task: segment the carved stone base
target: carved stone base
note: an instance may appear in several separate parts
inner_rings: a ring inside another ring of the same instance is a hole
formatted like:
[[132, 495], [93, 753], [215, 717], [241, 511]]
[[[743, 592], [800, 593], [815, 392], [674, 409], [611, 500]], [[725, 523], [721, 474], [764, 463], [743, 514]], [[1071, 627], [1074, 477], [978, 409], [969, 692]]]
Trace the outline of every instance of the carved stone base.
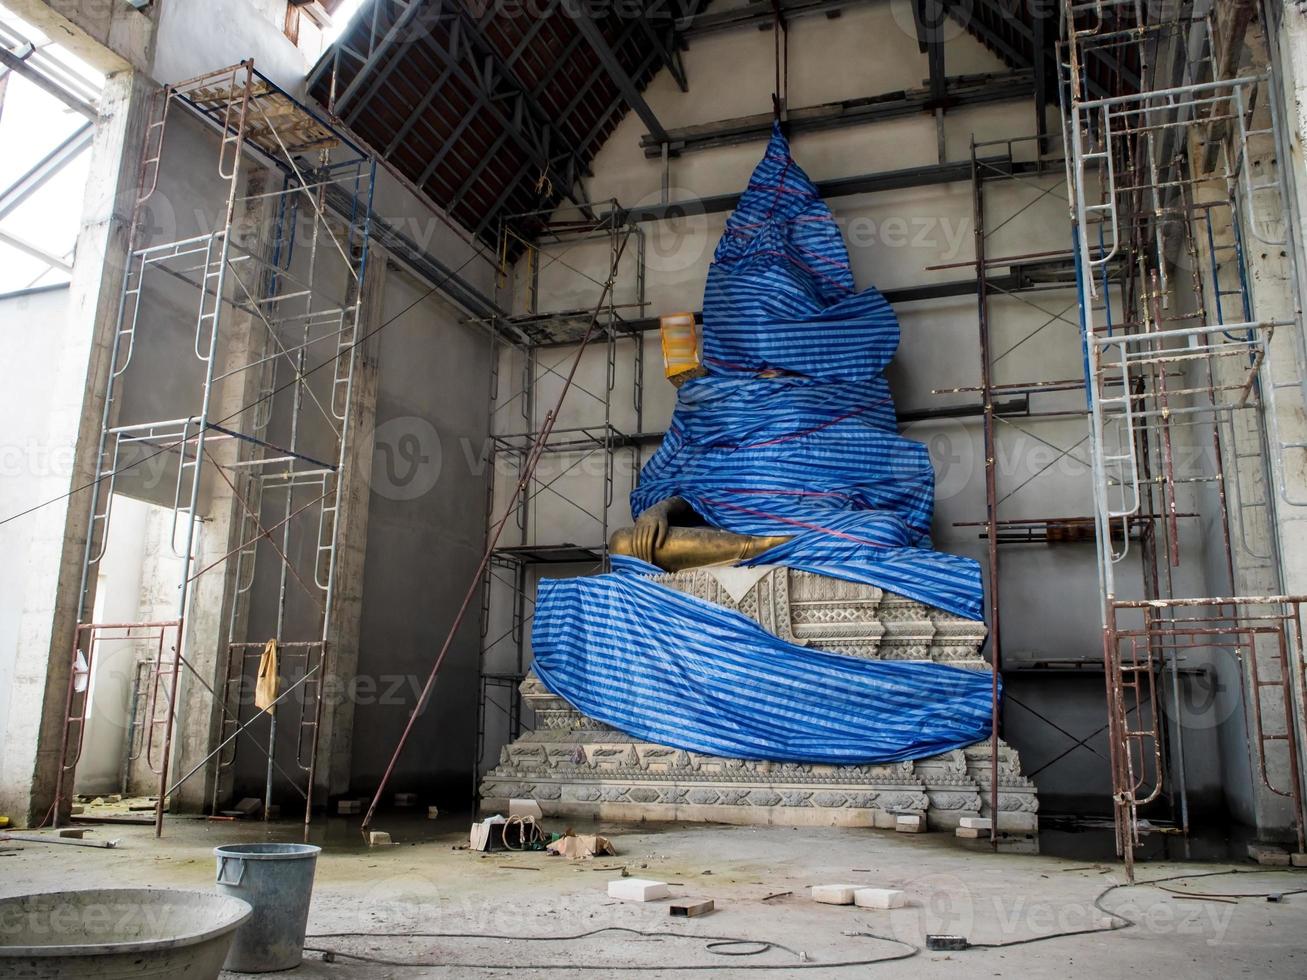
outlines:
[[[499, 765], [486, 775], [481, 787], [482, 805], [487, 811], [506, 810], [510, 798], [536, 799], [545, 815], [636, 821], [686, 821], [755, 824], [893, 827], [898, 814], [922, 814], [931, 830], [951, 830], [966, 816], [991, 817], [992, 765], [988, 740], [934, 757], [895, 764], [847, 766], [725, 759], [642, 741], [584, 716], [550, 692], [531, 673], [520, 687], [525, 701], [533, 709], [537, 728], [502, 749]], [[742, 612], [779, 637], [796, 644], [873, 659], [929, 660], [977, 670], [989, 669], [979, 653], [986, 627], [876, 588], [782, 568], [697, 570], [660, 576], [664, 584]], [[1000, 831], [1037, 831], [1037, 799], [1034, 785], [1022, 775], [1017, 752], [1000, 742], [997, 770]]]
[[[725, 759], [658, 745], [607, 729], [561, 731], [544, 729], [526, 734], [502, 751], [500, 765], [487, 775], [481, 787], [483, 809], [505, 811], [510, 798], [536, 799], [545, 815], [627, 820], [719, 822], [735, 824], [821, 825], [893, 827], [897, 814], [924, 814], [930, 829], [952, 830], [964, 816], [990, 816], [990, 768], [987, 742], [914, 762], [864, 766], [813, 765]], [[1020, 774], [1016, 752], [1001, 745], [999, 765], [999, 829], [1035, 831], [1037, 803], [1033, 785]]]

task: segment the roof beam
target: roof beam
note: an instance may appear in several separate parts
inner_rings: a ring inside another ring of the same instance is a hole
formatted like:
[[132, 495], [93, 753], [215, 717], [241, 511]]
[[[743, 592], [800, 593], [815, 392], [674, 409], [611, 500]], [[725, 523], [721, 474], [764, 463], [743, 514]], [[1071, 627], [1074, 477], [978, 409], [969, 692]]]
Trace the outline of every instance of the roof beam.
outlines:
[[399, 54], [392, 57], [388, 65], [378, 73], [377, 67], [405, 34], [424, 6], [424, 0], [409, 0], [406, 6], [378, 43], [374, 44], [369, 52], [366, 60], [344, 91], [336, 100], [334, 111], [348, 121], [352, 120], [360, 109], [346, 115], [347, 110], [371, 75], [377, 75], [371, 81], [366, 96], [358, 102], [361, 109], [372, 99], [401, 60]]
[[0, 193], [0, 220], [8, 215], [56, 175], [70, 162], [77, 157], [91, 145], [94, 135], [94, 125], [88, 121], [9, 186]]
[[946, 75], [942, 30], [947, 8], [946, 0], [913, 0], [913, 12], [916, 32], [920, 51], [928, 56], [929, 85], [931, 100], [941, 108], [945, 97]]
[[1022, 52], [1015, 48], [1001, 35], [997, 33], [984, 21], [979, 16], [974, 16], [969, 7], [960, 3], [956, 0], [948, 0], [947, 4], [949, 15], [959, 24], [971, 32], [985, 44], [991, 47], [1012, 65], [1023, 69], [1032, 67], [1029, 58]]
[[54, 255], [24, 239], [0, 229], [0, 242], [8, 245], [40, 261], [49, 266], [71, 274], [74, 267], [62, 257]]
[[[1028, 99], [1032, 93], [1032, 74], [1023, 72], [960, 76], [945, 79], [943, 99], [934, 98], [929, 88], [896, 91], [875, 96], [788, 110], [788, 122], [792, 133], [870, 123], [928, 112], [935, 109]], [[676, 153], [764, 140], [770, 136], [773, 117], [767, 113], [682, 128], [668, 131], [672, 151]], [[655, 157], [661, 154], [661, 142], [651, 134], [641, 139], [647, 157]]]
[[[609, 120], [613, 113], [621, 108], [623, 99], [620, 93], [599, 115], [589, 131], [583, 137], [582, 145], [592, 145]], [[651, 68], [656, 56], [654, 52], [648, 50], [636, 70], [636, 76], [640, 75]], [[627, 26], [618, 42], [618, 46], [625, 44], [638, 28], [638, 23], [632, 22]], [[573, 101], [569, 111], [578, 104], [583, 96], [595, 82], [598, 76], [592, 76], [585, 87]]]
[[609, 45], [600, 28], [589, 12], [588, 5], [582, 4], [577, 7], [577, 14], [573, 22], [595, 52], [606, 72], [618, 88], [626, 102], [639, 116], [659, 144], [669, 142], [667, 132], [643, 97], [634, 81], [626, 72], [614, 51]]
[[79, 114], [92, 121], [97, 119], [96, 108], [64, 87], [29, 63], [27, 59], [37, 50], [33, 47], [25, 56], [19, 56], [0, 43], [0, 64], [23, 77]]
[[[493, 48], [480, 34], [475, 23], [460, 16], [462, 51], [449, 51], [437, 42], [428, 46], [463, 85], [482, 96], [479, 105], [495, 116], [500, 124], [507, 127], [514, 140], [548, 175], [562, 194], [579, 206], [588, 207], [588, 201], [569, 184], [550, 158], [542, 142], [554, 128], [552, 124], [539, 122], [540, 109], [511, 74], [499, 70], [498, 59]], [[525, 108], [534, 112], [505, 111], [504, 101], [524, 103]], [[474, 45], [475, 40], [487, 54], [481, 58]], [[464, 63], [464, 54], [469, 65], [477, 66], [475, 76]], [[442, 155], [453, 142], [447, 141]], [[457, 9], [462, 12], [461, 4], [456, 4]]]
[[[685, 39], [747, 27], [771, 27], [776, 15], [770, 3], [750, 3], [742, 7], [693, 15], [682, 20], [679, 26], [679, 32]], [[883, 0], [781, 0], [780, 13], [787, 20], [820, 14], [835, 18], [844, 9], [883, 2]]]
[[679, 51], [679, 42], [674, 19], [659, 17], [659, 21], [666, 21], [660, 25], [664, 30], [665, 34], [659, 32], [649, 20], [647, 10], [642, 8], [636, 16], [642, 32], [657, 49], [661, 60], [681, 92], [688, 92], [688, 82]]
[[[817, 194], [823, 199], [971, 180], [971, 160], [966, 160], [834, 179], [816, 182]], [[629, 221], [650, 222], [695, 215], [728, 212], [738, 207], [741, 193], [734, 193], [646, 206], [618, 211], [612, 220], [621, 225]], [[995, 172], [1016, 173], [1023, 169], [1022, 164], [1014, 164], [1006, 157], [980, 158], [977, 162]]]
[[[409, 114], [404, 123], [382, 153], [388, 159], [404, 140], [415, 125], [425, 114], [435, 100], [443, 91], [445, 83], [453, 72], [452, 61], [448, 61], [436, 82], [430, 87], [420, 103]], [[459, 46], [460, 21], [455, 20], [450, 24], [448, 41], [450, 50], [456, 57]]]
[[[988, 277], [987, 281], [991, 292], [996, 294], [1009, 293], [1041, 286], [1050, 289], [1075, 290], [1074, 270], [1068, 260], [1060, 259], [1020, 264], [1013, 264], [1009, 272]], [[892, 306], [976, 295], [976, 279], [972, 278], [893, 288], [881, 289], [882, 295]], [[660, 317], [652, 316], [625, 320], [620, 324], [623, 330], [635, 333], [657, 330], [660, 326]], [[544, 347], [561, 347], [576, 344], [575, 339], [537, 345]], [[694, 311], [695, 321], [702, 324], [702, 311]]]

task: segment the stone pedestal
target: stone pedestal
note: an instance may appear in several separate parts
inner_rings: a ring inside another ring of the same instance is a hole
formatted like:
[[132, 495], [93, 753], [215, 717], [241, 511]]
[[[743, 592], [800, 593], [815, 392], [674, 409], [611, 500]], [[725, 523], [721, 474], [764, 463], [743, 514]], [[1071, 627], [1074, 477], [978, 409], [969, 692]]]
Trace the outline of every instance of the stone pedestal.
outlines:
[[[536, 728], [502, 750], [499, 765], [486, 775], [481, 787], [482, 809], [505, 811], [510, 798], [536, 799], [545, 815], [623, 820], [698, 821], [738, 824], [821, 825], [893, 827], [898, 814], [923, 814], [930, 829], [954, 829], [964, 816], [991, 816], [992, 763], [989, 740], [943, 754], [910, 762], [849, 766], [726, 759], [643, 741], [588, 718], [551, 693], [531, 673], [520, 689], [535, 714]], [[778, 637], [798, 645], [872, 659], [927, 660], [986, 672], [989, 668], [978, 652], [986, 633], [985, 626], [874, 587], [779, 567], [700, 569], [660, 576], [662, 584], [742, 612]], [[1037, 830], [1036, 787], [1022, 775], [1017, 752], [1000, 742], [998, 764], [1000, 830], [1028, 832]]]

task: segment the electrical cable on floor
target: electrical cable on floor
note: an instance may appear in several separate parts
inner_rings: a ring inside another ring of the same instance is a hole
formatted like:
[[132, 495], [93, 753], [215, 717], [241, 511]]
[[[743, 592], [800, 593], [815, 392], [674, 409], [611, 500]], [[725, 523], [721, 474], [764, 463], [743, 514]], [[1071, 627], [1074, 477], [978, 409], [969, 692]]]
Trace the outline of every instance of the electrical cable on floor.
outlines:
[[[568, 935], [522, 936], [473, 933], [412, 933], [340, 932], [312, 934], [307, 939], [342, 938], [432, 938], [496, 940], [518, 942], [572, 942], [603, 934], [616, 932], [649, 938], [669, 938], [704, 941], [706, 950], [714, 955], [737, 957], [751, 956], [777, 950], [792, 954], [798, 962], [770, 964], [742, 963], [732, 965], [729, 969], [776, 970], [830, 969], [863, 966], [906, 959], [917, 955], [921, 950], [915, 945], [896, 938], [864, 933], [858, 935], [906, 947], [906, 951], [875, 958], [829, 962], [811, 961], [806, 953], [778, 942], [727, 936], [693, 935], [662, 930], [640, 930], [635, 928], [611, 926]], [[610, 971], [708, 971], [724, 969], [720, 964], [699, 964], [673, 965], [664, 963], [627, 965], [562, 963], [556, 964], [497, 964], [442, 961], [397, 961], [305, 945], [305, 951], [380, 965], [419, 968], [440, 966], [467, 969]], [[740, 946], [754, 947], [747, 950], [731, 949]]]
[[[1029, 944], [1046, 940], [1114, 931], [1135, 926], [1137, 922], [1120, 913], [1106, 908], [1101, 904], [1107, 896], [1118, 889], [1133, 887], [1154, 886], [1168, 893], [1176, 892], [1161, 887], [1162, 883], [1198, 878], [1237, 874], [1290, 873], [1298, 869], [1279, 868], [1275, 869], [1234, 869], [1218, 871], [1189, 873], [1140, 881], [1133, 885], [1123, 882], [1110, 885], [1098, 894], [1093, 901], [1094, 907], [1118, 922], [1106, 926], [1061, 932], [996, 943], [967, 943], [966, 949], [996, 949]], [[1296, 889], [1292, 891], [1277, 893], [1283, 895], [1307, 891], [1307, 889]], [[1246, 897], [1265, 897], [1265, 895], [1250, 895]]]
[[[692, 935], [660, 930], [651, 931], [612, 926], [569, 935], [531, 936], [452, 932], [335, 932], [310, 934], [307, 939], [353, 938], [358, 939], [471, 939], [516, 942], [573, 942], [614, 931], [649, 938], [673, 938], [705, 941], [705, 950], [716, 955], [739, 957], [758, 955], [777, 949], [794, 955], [799, 963], [766, 964], [748, 963], [733, 964], [729, 969], [766, 970], [832, 969], [867, 966], [907, 959], [920, 954], [921, 948], [904, 940], [868, 932], [850, 932], [843, 935], [869, 938], [906, 947], [907, 951], [876, 958], [828, 962], [810, 961], [806, 953], [778, 942], [735, 937]], [[713, 964], [672, 965], [666, 964], [501, 964], [440, 961], [400, 961], [305, 945], [305, 952], [321, 953], [328, 960], [339, 958], [385, 966], [416, 968], [443, 967], [466, 969], [609, 971], [710, 971], [724, 968]], [[999, 949], [1082, 935], [1117, 931], [1138, 925], [1133, 919], [1104, 907], [1103, 902], [1112, 892], [1125, 888], [1153, 886], [1172, 894], [1175, 890], [1159, 888], [1162, 883], [1235, 874], [1303, 873], [1298, 868], [1234, 869], [1167, 876], [1131, 884], [1123, 882], [1107, 886], [1092, 900], [1095, 907], [1115, 922], [1101, 927], [1065, 931], [995, 943], [966, 943], [963, 949]], [[1307, 889], [1294, 889], [1276, 893], [1249, 893], [1238, 897], [1262, 897], [1307, 893]]]

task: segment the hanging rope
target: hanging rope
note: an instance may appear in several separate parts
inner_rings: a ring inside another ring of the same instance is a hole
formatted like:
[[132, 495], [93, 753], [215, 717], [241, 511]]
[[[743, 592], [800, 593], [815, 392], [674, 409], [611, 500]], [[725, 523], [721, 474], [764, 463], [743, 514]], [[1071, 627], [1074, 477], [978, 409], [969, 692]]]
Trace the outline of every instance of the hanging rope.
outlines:
[[781, 0], [772, 0], [774, 47], [774, 89], [772, 96], [774, 118], [781, 126], [783, 134], [788, 138], [787, 112], [788, 82], [788, 30], [781, 6]]

